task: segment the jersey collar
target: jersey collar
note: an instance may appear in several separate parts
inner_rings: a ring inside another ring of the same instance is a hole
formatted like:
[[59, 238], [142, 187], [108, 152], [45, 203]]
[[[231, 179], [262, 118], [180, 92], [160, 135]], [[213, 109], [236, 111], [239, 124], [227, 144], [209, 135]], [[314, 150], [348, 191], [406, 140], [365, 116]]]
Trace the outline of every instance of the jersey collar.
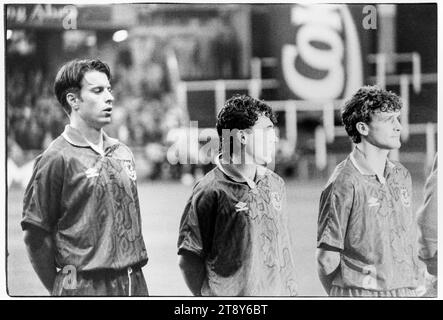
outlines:
[[252, 189], [256, 188], [257, 184], [257, 183], [265, 174], [267, 170], [264, 166], [257, 165], [255, 182], [252, 180], [244, 176], [239, 172], [233, 168], [229, 167], [223, 166], [220, 160], [222, 155], [218, 154], [215, 158], [215, 163], [218, 168], [227, 176], [231, 179], [237, 182], [242, 183], [247, 183], [250, 188]]
[[[62, 137], [69, 143], [74, 146], [79, 147], [88, 147], [92, 149], [96, 152], [99, 153], [92, 145], [88, 143], [88, 142], [81, 133], [80, 131], [75, 128], [74, 128], [68, 124], [65, 128], [64, 132], [62, 133]], [[114, 145], [119, 143], [120, 142], [116, 139], [109, 137], [102, 129], [103, 139], [103, 146], [104, 150]]]
[[363, 155], [363, 152], [356, 147], [355, 147], [353, 151], [351, 153], [349, 158], [352, 163], [357, 170], [363, 175], [367, 175], [376, 176], [380, 183], [384, 184], [386, 182], [386, 178], [389, 174], [391, 170], [391, 169], [395, 167], [395, 164], [387, 158], [386, 161], [385, 169], [385, 173], [386, 177], [382, 176], [380, 176], [377, 174], [371, 169]]

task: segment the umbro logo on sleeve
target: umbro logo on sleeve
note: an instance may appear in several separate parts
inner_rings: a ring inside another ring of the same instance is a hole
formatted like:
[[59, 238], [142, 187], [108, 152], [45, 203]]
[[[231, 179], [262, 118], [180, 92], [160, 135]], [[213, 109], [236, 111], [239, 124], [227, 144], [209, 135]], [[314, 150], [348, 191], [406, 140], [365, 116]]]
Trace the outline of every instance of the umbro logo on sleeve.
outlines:
[[91, 178], [95, 177], [99, 175], [99, 173], [97, 169], [98, 168], [89, 168], [89, 169], [85, 171], [85, 172], [87, 178]]
[[238, 202], [235, 206], [236, 212], [245, 211], [249, 210], [248, 206], [247, 208], [247, 203], [241, 202], [242, 201]]

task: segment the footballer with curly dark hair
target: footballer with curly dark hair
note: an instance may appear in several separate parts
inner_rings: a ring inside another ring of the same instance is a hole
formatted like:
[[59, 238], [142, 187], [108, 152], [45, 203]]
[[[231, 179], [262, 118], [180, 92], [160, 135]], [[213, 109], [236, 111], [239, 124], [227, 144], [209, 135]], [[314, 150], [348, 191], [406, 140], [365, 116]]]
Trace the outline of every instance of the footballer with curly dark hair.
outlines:
[[291, 296], [297, 294], [292, 244], [290, 240], [288, 218], [285, 211], [286, 195], [284, 182], [279, 176], [265, 166], [273, 161], [275, 146], [277, 139], [274, 127], [276, 119], [270, 107], [264, 102], [245, 95], [235, 95], [226, 102], [217, 119], [217, 130], [221, 140], [221, 153], [216, 159], [216, 167], [197, 183], [190, 198], [187, 203], [181, 220], [178, 244], [179, 264], [188, 287], [194, 295], [213, 296]]
[[[239, 151], [240, 144], [236, 143], [238, 140], [233, 138], [239, 130], [244, 130], [249, 131], [255, 124], [261, 115], [268, 118], [272, 128], [277, 122], [277, 120], [275, 115], [270, 107], [262, 101], [254, 99], [246, 95], [234, 95], [232, 98], [226, 101], [225, 105], [218, 115], [216, 124], [217, 132], [220, 138], [220, 150], [224, 155], [223, 160], [229, 163], [235, 147]], [[272, 139], [271, 142], [263, 148], [269, 155], [268, 159], [274, 155], [273, 152], [274, 142]], [[263, 164], [267, 164], [265, 159], [256, 159]], [[260, 155], [255, 154], [256, 157]]]
[[411, 202], [412, 189], [410, 172], [402, 165], [388, 158], [388, 152], [400, 148], [400, 133], [402, 129], [399, 118], [402, 105], [398, 95], [375, 86], [366, 86], [359, 89], [343, 107], [342, 118], [346, 131], [355, 145], [353, 150], [347, 158], [337, 166], [321, 195], [318, 221], [317, 248], [318, 273], [326, 292], [331, 296], [416, 297], [416, 288], [422, 283], [417, 255], [416, 225]]

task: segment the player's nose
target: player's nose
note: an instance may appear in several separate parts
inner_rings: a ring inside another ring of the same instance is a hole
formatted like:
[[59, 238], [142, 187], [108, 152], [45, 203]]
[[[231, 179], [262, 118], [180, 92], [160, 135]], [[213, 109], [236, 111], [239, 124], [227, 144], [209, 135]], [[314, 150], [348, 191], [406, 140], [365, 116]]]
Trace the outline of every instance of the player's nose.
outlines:
[[279, 141], [279, 137], [276, 131], [274, 129], [273, 134], [274, 137], [273, 138], [275, 143], [278, 143]]
[[402, 130], [402, 126], [399, 119], [396, 118], [395, 121], [394, 126], [394, 130], [396, 131], [400, 131]]
[[114, 101], [114, 97], [111, 92], [107, 90], [106, 93], [106, 94], [105, 98], [107, 103], [112, 103]]

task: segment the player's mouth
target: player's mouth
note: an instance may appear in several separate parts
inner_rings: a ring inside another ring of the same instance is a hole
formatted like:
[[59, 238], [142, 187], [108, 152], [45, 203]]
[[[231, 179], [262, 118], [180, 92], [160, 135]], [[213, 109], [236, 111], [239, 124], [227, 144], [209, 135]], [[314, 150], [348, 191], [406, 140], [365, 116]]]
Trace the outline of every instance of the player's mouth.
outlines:
[[103, 110], [104, 113], [108, 116], [110, 116], [112, 113], [112, 109], [114, 109], [110, 106], [111, 107], [108, 107], [104, 109]]

